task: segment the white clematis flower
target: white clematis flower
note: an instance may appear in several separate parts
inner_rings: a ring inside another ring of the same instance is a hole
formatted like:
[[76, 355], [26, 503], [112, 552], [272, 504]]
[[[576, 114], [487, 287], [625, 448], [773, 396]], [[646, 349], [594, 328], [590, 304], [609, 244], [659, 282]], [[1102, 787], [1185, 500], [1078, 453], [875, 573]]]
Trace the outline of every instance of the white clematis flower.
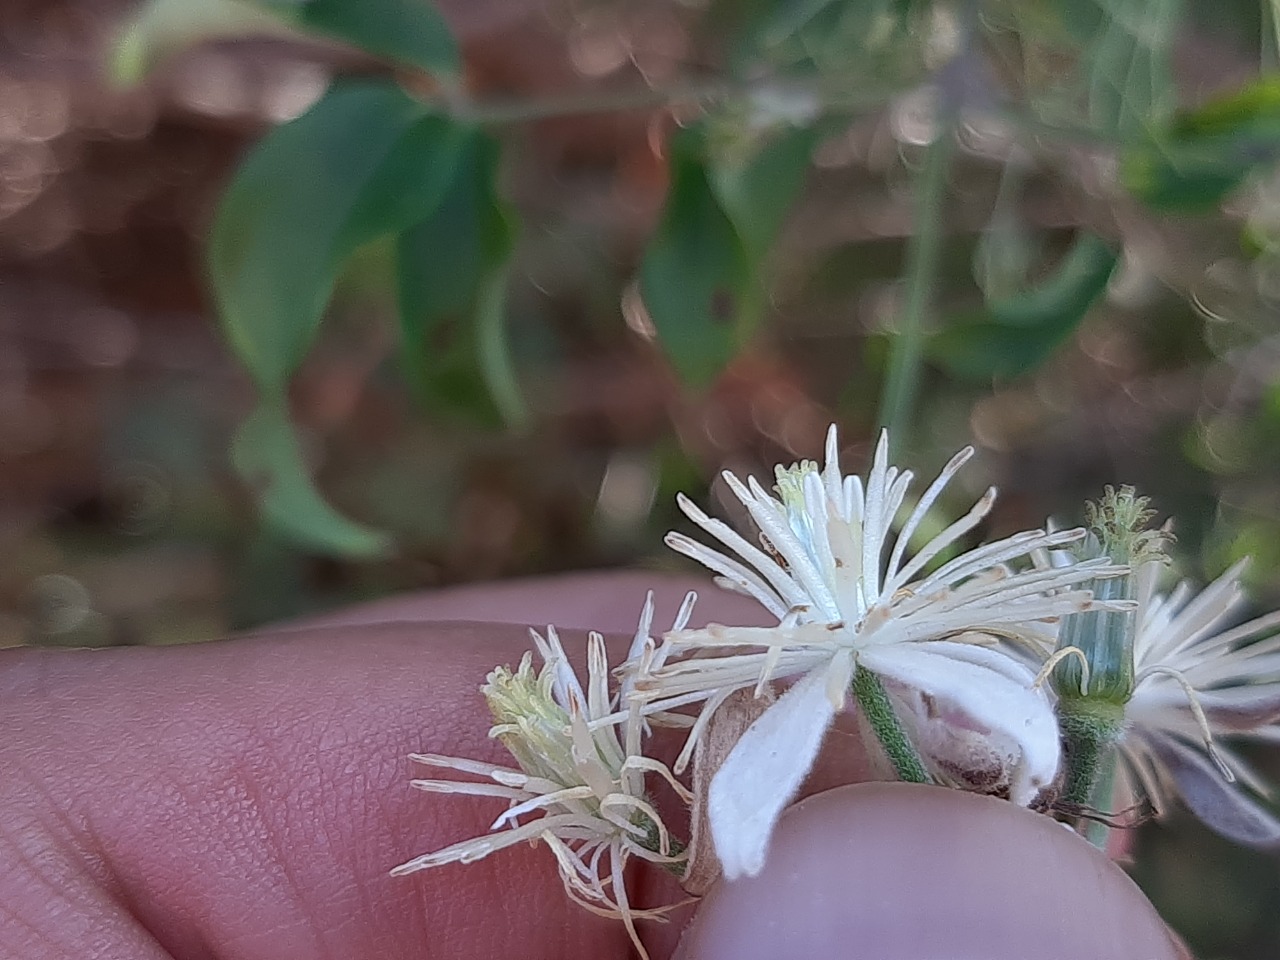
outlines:
[[1154, 590], [1160, 565], [1151, 563], [1139, 571], [1139, 620], [1134, 645], [1135, 687], [1125, 710], [1124, 728], [1118, 747], [1123, 761], [1118, 772], [1120, 802], [1125, 805], [1144, 794], [1159, 815], [1167, 812], [1170, 799], [1179, 794], [1190, 809], [1209, 825], [1233, 840], [1263, 846], [1280, 845], [1280, 821], [1252, 798], [1243, 786], [1265, 796], [1269, 788], [1241, 757], [1217, 739], [1226, 735], [1280, 745], [1280, 612], [1275, 612], [1228, 629], [1221, 629], [1245, 600], [1240, 581], [1247, 562], [1242, 560], [1197, 595], [1185, 581], [1165, 597]]
[[709, 795], [709, 816], [715, 845], [727, 878], [759, 872], [776, 819], [801, 785], [860, 668], [876, 675], [899, 704], [918, 709], [918, 720], [948, 720], [986, 740], [983, 755], [1009, 761], [1003, 774], [1011, 800], [1026, 805], [1055, 778], [1059, 760], [1059, 735], [1052, 709], [1028, 670], [998, 650], [973, 644], [974, 637], [1020, 639], [1025, 629], [1042, 642], [1045, 620], [1093, 608], [1092, 596], [1079, 583], [1128, 571], [1103, 561], [1011, 572], [1008, 562], [1081, 539], [1083, 530], [1024, 532], [960, 554], [925, 573], [930, 563], [983, 520], [994, 502], [995, 488], [912, 556], [907, 545], [947, 483], [974, 452], [970, 447], [958, 452], [924, 492], [895, 537], [891, 526], [902, 509], [913, 474], [888, 465], [887, 436], [882, 433], [867, 480], [840, 474], [835, 427], [828, 434], [824, 469], [810, 462], [777, 471], [777, 499], [752, 478], [745, 484], [728, 472], [723, 476], [762, 532], [760, 548], [681, 497], [683, 512], [727, 549], [725, 553], [673, 532], [666, 543], [716, 572], [721, 585], [755, 598], [780, 619], [774, 628], [711, 627], [668, 634], [669, 658], [639, 690], [653, 710], [706, 701], [676, 770], [681, 769], [710, 714], [732, 691], [778, 678], [799, 678], [746, 732], [713, 779]]
[[[505, 798], [510, 806], [491, 824], [492, 834], [464, 841], [408, 861], [391, 871], [394, 876], [451, 863], [470, 863], [522, 842], [543, 842], [555, 855], [567, 895], [593, 913], [622, 919], [641, 957], [647, 956], [634, 926], [635, 918], [660, 918], [665, 910], [638, 910], [630, 905], [622, 877], [631, 856], [666, 865], [683, 863], [684, 855], [645, 794], [645, 774], [659, 775], [686, 803], [692, 798], [664, 764], [642, 755], [641, 744], [646, 722], [637, 707], [618, 710], [628, 682], [611, 697], [604, 640], [599, 633], [589, 634], [587, 682], [584, 687], [573, 672], [554, 628], [548, 628], [546, 637], [530, 632], [544, 665], [535, 675], [531, 654], [526, 654], [515, 673], [501, 666], [490, 673], [482, 690], [496, 721], [489, 734], [502, 740], [520, 768], [430, 754], [412, 756], [419, 763], [485, 779], [417, 779], [410, 784], [429, 792]], [[648, 632], [653, 608], [650, 593], [632, 648], [633, 659], [654, 646]], [[677, 629], [686, 623], [693, 599], [689, 596], [676, 620]]]

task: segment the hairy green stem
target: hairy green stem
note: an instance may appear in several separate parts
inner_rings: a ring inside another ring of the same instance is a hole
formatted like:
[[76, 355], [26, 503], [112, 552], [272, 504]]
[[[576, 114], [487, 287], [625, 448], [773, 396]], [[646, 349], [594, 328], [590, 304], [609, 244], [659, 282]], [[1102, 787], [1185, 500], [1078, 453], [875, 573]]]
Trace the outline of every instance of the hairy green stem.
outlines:
[[913, 232], [907, 243], [904, 277], [906, 290], [905, 301], [898, 328], [890, 349], [889, 365], [881, 399], [880, 424], [888, 429], [892, 444], [900, 445], [908, 430], [919, 379], [925, 339], [925, 324], [931, 305], [936, 274], [943, 241], [942, 207], [945, 196], [949, 163], [953, 148], [953, 120], [950, 111], [945, 111], [936, 136], [926, 149], [923, 166], [919, 174]]
[[1057, 709], [1060, 729], [1064, 747], [1065, 781], [1061, 801], [1084, 808], [1093, 802], [1102, 775], [1112, 761], [1116, 742], [1122, 730], [1124, 708], [1122, 704], [1090, 699], [1069, 697], [1059, 700]]
[[875, 674], [859, 666], [856, 670], [853, 681], [853, 691], [873, 731], [901, 780], [916, 783], [931, 783], [932, 779], [925, 769], [918, 754], [902, 726], [895, 712], [882, 683]]

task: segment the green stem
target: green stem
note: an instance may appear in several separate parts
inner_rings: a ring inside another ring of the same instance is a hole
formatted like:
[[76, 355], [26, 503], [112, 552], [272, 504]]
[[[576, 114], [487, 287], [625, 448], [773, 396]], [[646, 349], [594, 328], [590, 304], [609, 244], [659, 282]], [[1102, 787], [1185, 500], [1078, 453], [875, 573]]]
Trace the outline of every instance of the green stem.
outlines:
[[913, 235], [908, 239], [904, 274], [906, 297], [897, 333], [893, 339], [880, 410], [880, 425], [888, 428], [892, 444], [899, 447], [907, 434], [919, 378], [925, 337], [925, 323], [931, 304], [935, 277], [942, 247], [942, 206], [945, 196], [949, 163], [953, 147], [953, 119], [949, 111], [945, 111], [935, 138], [927, 147], [918, 185]]
[[1263, 0], [1261, 5], [1262, 29], [1260, 64], [1264, 73], [1274, 72], [1280, 62], [1280, 0]]
[[732, 86], [723, 80], [703, 83], [663, 88], [644, 88], [596, 93], [575, 94], [531, 100], [493, 101], [475, 101], [459, 97], [446, 99], [439, 104], [457, 119], [486, 126], [528, 122], [546, 119], [672, 107], [682, 105], [695, 106], [718, 102], [730, 96]]
[[925, 769], [918, 754], [898, 719], [882, 683], [875, 674], [859, 666], [856, 670], [853, 681], [853, 691], [872, 729], [901, 780], [916, 783], [931, 783], [932, 779]]
[[[725, 79], [714, 79], [665, 87], [581, 93], [530, 100], [473, 100], [460, 93], [426, 96], [422, 102], [461, 121], [484, 126], [502, 126], [548, 119], [598, 114], [684, 107], [706, 109], [730, 101], [749, 101], [755, 97], [776, 98], [779, 94], [801, 100], [808, 97], [820, 115], [861, 115], [884, 107], [902, 92], [900, 87], [864, 88], [852, 92], [845, 84], [833, 90], [820, 83], [768, 80], [745, 84]], [[1066, 142], [1104, 149], [1116, 149], [1122, 145], [1121, 140], [1105, 131], [1061, 117], [1046, 121], [1031, 112], [1006, 104], [966, 103], [965, 108], [969, 114], [997, 119], [1031, 139], [1036, 138], [1051, 143]]]
[[[1111, 814], [1115, 790], [1115, 779], [1117, 763], [1116, 749], [1110, 747], [1101, 759], [1089, 803], [1093, 810], [1102, 814]], [[1099, 820], [1087, 820], [1084, 826], [1084, 835], [1089, 842], [1100, 850], [1105, 851], [1111, 828]]]
[[[1103, 814], [1109, 813], [1114, 791], [1115, 766], [1117, 761], [1115, 745], [1123, 730], [1124, 704], [1097, 698], [1064, 697], [1058, 701], [1057, 710], [1063, 745], [1065, 772], [1064, 788], [1060, 800], [1066, 805]], [[1092, 843], [1101, 849], [1105, 847], [1108, 830], [1105, 824], [1091, 822], [1082, 818], [1077, 823], [1077, 829]]]
[[807, 99], [819, 113], [861, 113], [882, 107], [901, 91], [887, 86], [851, 91], [845, 88], [829, 89], [822, 84], [769, 79], [746, 83], [715, 78], [665, 87], [578, 93], [532, 100], [471, 100], [460, 94], [431, 97], [427, 102], [459, 120], [485, 126], [504, 125], [573, 116], [685, 107], [703, 110], [731, 101], [771, 100], [792, 98], [804, 103]]

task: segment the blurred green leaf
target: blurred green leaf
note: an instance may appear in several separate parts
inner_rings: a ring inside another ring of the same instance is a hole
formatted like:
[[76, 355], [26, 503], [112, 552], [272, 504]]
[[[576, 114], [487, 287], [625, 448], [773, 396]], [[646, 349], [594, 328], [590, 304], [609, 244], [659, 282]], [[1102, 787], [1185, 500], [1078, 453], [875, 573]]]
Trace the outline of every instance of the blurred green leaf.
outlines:
[[1121, 154], [1121, 179], [1130, 192], [1156, 210], [1191, 213], [1212, 210], [1253, 171], [1280, 158], [1280, 76], [1257, 81], [1240, 92], [1178, 115], [1164, 128], [1127, 147]]
[[419, 67], [429, 72], [456, 75], [461, 71], [460, 53], [451, 32], [435, 6], [435, 0], [254, 0], [257, 4], [296, 25], [348, 43], [381, 57]]
[[1033, 230], [1019, 210], [1019, 198], [1028, 174], [1027, 164], [1010, 161], [1003, 166], [991, 215], [979, 238], [973, 254], [973, 275], [987, 302], [1016, 295], [1022, 288], [1041, 251], [1040, 231]]
[[380, 57], [421, 68], [436, 75], [455, 76], [462, 70], [458, 46], [432, 0], [149, 0], [127, 23], [115, 43], [111, 56], [110, 74], [117, 83], [136, 84], [167, 56], [194, 43], [221, 38], [269, 35], [307, 36], [317, 34], [348, 43]]
[[1013, 296], [993, 301], [987, 305], [991, 318], [997, 323], [1013, 327], [1028, 327], [1039, 328], [1056, 323], [1059, 318], [1070, 317], [1077, 323], [1104, 292], [1118, 262], [1118, 253], [1106, 240], [1089, 231], [1080, 231], [1053, 272], [1037, 286]]
[[388, 554], [393, 544], [386, 534], [348, 520], [340, 515], [322, 499], [304, 465], [302, 453], [283, 402], [269, 399], [243, 422], [232, 443], [231, 455], [234, 468], [254, 488], [264, 515], [273, 527], [298, 544], [324, 553], [363, 558], [374, 558]]
[[882, 79], [895, 74], [910, 74], [918, 64], [921, 32], [910, 29], [914, 16], [928, 5], [914, 0], [722, 0], [712, 5], [713, 22], [729, 37], [728, 61], [736, 73], [757, 76], [765, 63], [773, 71], [793, 76], [814, 73], [830, 78], [832, 74], [869, 76]]
[[280, 394], [310, 345], [326, 307], [339, 266], [359, 245], [422, 220], [436, 208], [453, 175], [468, 131], [426, 109], [392, 85], [372, 82], [337, 85], [305, 115], [267, 134], [241, 166], [222, 199], [212, 228], [208, 255], [211, 278], [223, 326], [235, 350], [266, 395]]
[[713, 155], [709, 171], [711, 185], [720, 204], [738, 233], [745, 251], [755, 265], [762, 261], [774, 242], [803, 185], [820, 134], [816, 128], [783, 127], [747, 150], [738, 149]]
[[1080, 79], [1090, 126], [1102, 135], [1127, 139], [1140, 135], [1176, 107], [1176, 91], [1169, 62], [1182, 11], [1182, 0], [1052, 0], [1053, 6], [1080, 54]]
[[524, 421], [524, 408], [511, 373], [503, 333], [506, 268], [515, 242], [514, 214], [496, 193], [499, 152], [496, 142], [478, 132], [469, 138], [441, 203], [430, 216], [406, 230], [398, 237], [397, 268], [403, 350], [408, 376], [426, 406], [464, 412], [486, 423], [496, 423], [499, 413], [510, 423]]
[[1117, 254], [1098, 236], [1082, 231], [1052, 274], [1040, 285], [1018, 295], [991, 303], [985, 311], [954, 319], [929, 339], [928, 354], [933, 362], [954, 377], [973, 380], [1010, 379], [1025, 374], [1045, 361], [1071, 334], [1104, 291], [1117, 263]]
[[250, 0], [149, 0], [127, 21], [114, 42], [110, 55], [109, 74], [114, 82], [125, 85], [136, 84], [171, 53], [199, 42], [221, 38], [254, 35], [298, 35], [295, 31], [275, 16], [261, 10]]
[[739, 234], [719, 203], [703, 155], [703, 135], [692, 128], [675, 136], [669, 145], [671, 182], [662, 218], [641, 263], [639, 278], [641, 296], [658, 333], [658, 340], [682, 378], [693, 385], [706, 385], [720, 372], [736, 350], [738, 333], [734, 322], [741, 308], [741, 299], [751, 279], [747, 254]]
[[477, 303], [477, 321], [481, 369], [492, 396], [507, 425], [518, 430], [527, 422], [527, 413], [514, 371], [505, 334], [508, 271], [505, 265], [486, 278]]
[[671, 183], [662, 220], [650, 244], [640, 269], [640, 292], [664, 347], [683, 379], [700, 386], [716, 376], [758, 321], [764, 305], [763, 265], [801, 188], [820, 134], [818, 130], [781, 123], [775, 130], [744, 137], [694, 127], [681, 132], [671, 142]]

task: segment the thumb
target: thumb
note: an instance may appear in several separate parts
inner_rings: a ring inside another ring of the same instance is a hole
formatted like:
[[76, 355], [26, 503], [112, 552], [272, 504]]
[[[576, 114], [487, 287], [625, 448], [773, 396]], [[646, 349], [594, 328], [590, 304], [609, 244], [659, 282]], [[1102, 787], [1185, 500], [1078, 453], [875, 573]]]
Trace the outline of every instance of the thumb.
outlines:
[[776, 830], [765, 867], [757, 877], [722, 883], [705, 898], [676, 955], [681, 960], [781, 958], [899, 960], [1177, 960], [1182, 955], [1151, 904], [1123, 872], [1082, 839], [1050, 819], [999, 800], [956, 791], [905, 784], [867, 783], [835, 789], [800, 802], [785, 815]]

